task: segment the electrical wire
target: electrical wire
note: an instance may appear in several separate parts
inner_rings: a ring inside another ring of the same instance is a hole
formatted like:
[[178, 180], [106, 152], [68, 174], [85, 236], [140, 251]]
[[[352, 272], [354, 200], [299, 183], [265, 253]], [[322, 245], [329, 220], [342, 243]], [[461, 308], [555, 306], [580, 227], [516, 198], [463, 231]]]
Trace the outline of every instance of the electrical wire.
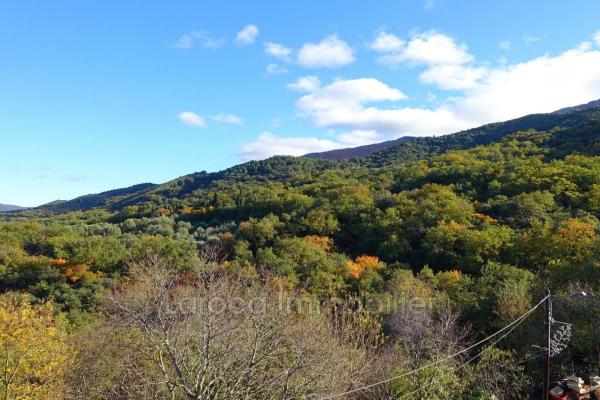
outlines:
[[[480, 352], [464, 363], [455, 368], [455, 370], [461, 369], [468, 364], [481, 356], [484, 352], [493, 347], [502, 340], [515, 330], [529, 315], [535, 311], [534, 307], [521, 317], [522, 319], [507, 332], [498, 339], [491, 344], [480, 351]], [[515, 322], [517, 321], [519, 320], [515, 320]]]
[[[534, 308], [527, 312], [522, 318], [520, 322], [513, 326], [507, 333], [503, 335], [497, 340], [490, 345], [483, 349], [476, 355], [467, 361], [457, 367], [450, 368], [454, 372], [464, 367], [482, 355], [484, 352], [493, 347], [499, 342], [511, 333], [525, 320], [527, 316], [531, 314], [536, 309]], [[432, 384], [430, 383], [429, 385], [425, 385], [421, 386], [415, 390], [405, 394], [395, 400], [401, 400], [406, 398], [422, 390], [428, 386]], [[545, 353], [529, 358], [517, 364], [520, 364], [526, 362], [539, 357]], [[516, 322], [517, 320], [513, 321]]]
[[[527, 312], [500, 330], [476, 343], [460, 351], [424, 366], [402, 374], [371, 384], [334, 395], [327, 396], [320, 399], [321, 400], [328, 400], [338, 398], [342, 396], [358, 392], [383, 384], [408, 376], [412, 375], [425, 369], [433, 367], [438, 365], [457, 356], [465, 353], [483, 344], [489, 340], [501, 334], [509, 328], [509, 332], [504, 335], [493, 344], [497, 343], [509, 334], [546, 300], [550, 295], [546, 295], [543, 299]], [[458, 367], [461, 368], [471, 361], [477, 358], [485, 349], [470, 360]]]

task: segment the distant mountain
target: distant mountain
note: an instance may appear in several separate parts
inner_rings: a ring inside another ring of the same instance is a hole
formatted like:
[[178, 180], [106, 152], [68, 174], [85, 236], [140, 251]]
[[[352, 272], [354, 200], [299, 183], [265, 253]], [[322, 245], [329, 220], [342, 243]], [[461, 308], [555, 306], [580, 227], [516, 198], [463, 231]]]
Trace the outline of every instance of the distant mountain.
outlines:
[[388, 148], [397, 146], [407, 141], [414, 139], [414, 137], [406, 136], [397, 139], [378, 143], [349, 148], [338, 149], [322, 152], [305, 154], [304, 157], [313, 158], [317, 158], [335, 160], [343, 160], [355, 158], [364, 157]]
[[144, 210], [167, 206], [185, 200], [209, 196], [216, 205], [230, 200], [219, 198], [220, 190], [227, 187], [240, 191], [237, 201], [243, 202], [242, 185], [247, 184], [266, 184], [279, 183], [292, 186], [297, 179], [316, 176], [321, 172], [332, 169], [377, 168], [418, 160], [426, 160], [449, 150], [462, 150], [498, 142], [514, 132], [534, 130], [541, 133], [538, 147], [546, 149], [546, 158], [560, 158], [570, 154], [600, 155], [600, 100], [583, 105], [567, 108], [546, 114], [535, 114], [499, 123], [494, 123], [452, 134], [436, 137], [407, 137], [372, 145], [321, 153], [313, 153], [303, 157], [279, 156], [259, 161], [252, 161], [232, 167], [222, 171], [209, 173], [204, 171], [186, 175], [160, 185], [146, 183], [96, 194], [91, 194], [67, 201], [57, 201], [23, 212], [44, 215], [97, 208], [118, 212], [127, 206], [136, 206]]
[[583, 111], [600, 107], [600, 99], [598, 99], [585, 104], [564, 108], [553, 112], [552, 114], [564, 114], [571, 113], [577, 111]]
[[130, 205], [139, 205], [145, 203], [158, 204], [164, 199], [183, 198], [192, 194], [195, 190], [208, 189], [217, 182], [224, 182], [228, 184], [245, 183], [262, 183], [291, 180], [295, 176], [302, 174], [311, 174], [338, 166], [336, 161], [292, 157], [288, 156], [277, 156], [265, 160], [248, 162], [217, 172], [210, 172], [202, 171], [183, 176], [159, 185], [149, 183], [139, 184], [126, 188], [86, 195], [67, 201], [59, 200], [37, 207], [29, 212], [39, 215], [48, 215], [76, 211], [83, 211], [95, 208], [99, 208], [116, 211]]
[[17, 205], [0, 204], [0, 212], [11, 211], [19, 210], [24, 209], [24, 207], [16, 206]]
[[50, 211], [56, 213], [84, 210], [98, 207], [109, 208], [112, 204], [132, 195], [140, 195], [158, 185], [150, 183], [143, 183], [124, 188], [116, 189], [96, 194], [90, 194], [78, 197], [69, 201], [62, 200], [58, 200], [36, 207], [35, 210], [39, 210]]
[[501, 140], [508, 135], [515, 132], [530, 130], [542, 131], [557, 130], [552, 140], [545, 144], [555, 157], [571, 153], [578, 153], [590, 155], [600, 155], [600, 102], [593, 102], [588, 104], [545, 114], [534, 114], [503, 122], [489, 124], [476, 128], [437, 137], [418, 137], [367, 156], [363, 160], [363, 164], [374, 166], [380, 166], [392, 163], [412, 161], [430, 158], [449, 150], [461, 150], [468, 149], [481, 145], [487, 145]]
[[[577, 129], [586, 125], [598, 123], [598, 112], [600, 108], [600, 99], [585, 104], [561, 109], [551, 113], [529, 115], [508, 121], [488, 124], [483, 126], [451, 134], [434, 137], [404, 137], [390, 141], [352, 148], [341, 149], [318, 153], [308, 154], [304, 157], [340, 160], [356, 158], [361, 158], [369, 164], [374, 165], [381, 165], [392, 162], [405, 162], [428, 158], [452, 149], [468, 149], [480, 145], [486, 145], [500, 140], [505, 136], [513, 132], [532, 129], [540, 131], [558, 127], [572, 133], [569, 129]], [[569, 146], [569, 132], [561, 135], [563, 146]], [[579, 150], [586, 152], [592, 151], [598, 147], [586, 148], [583, 144]], [[577, 134], [575, 133], [571, 140], [576, 140]], [[579, 140], [584, 138], [579, 136]]]

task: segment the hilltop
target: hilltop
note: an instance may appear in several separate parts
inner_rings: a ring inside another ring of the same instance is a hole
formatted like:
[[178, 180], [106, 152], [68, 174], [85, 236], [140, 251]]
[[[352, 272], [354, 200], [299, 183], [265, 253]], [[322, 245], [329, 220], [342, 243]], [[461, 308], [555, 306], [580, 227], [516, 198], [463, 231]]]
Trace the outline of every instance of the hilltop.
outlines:
[[6, 211], [10, 211], [21, 210], [25, 208], [20, 206], [5, 204], [0, 204], [0, 212]]

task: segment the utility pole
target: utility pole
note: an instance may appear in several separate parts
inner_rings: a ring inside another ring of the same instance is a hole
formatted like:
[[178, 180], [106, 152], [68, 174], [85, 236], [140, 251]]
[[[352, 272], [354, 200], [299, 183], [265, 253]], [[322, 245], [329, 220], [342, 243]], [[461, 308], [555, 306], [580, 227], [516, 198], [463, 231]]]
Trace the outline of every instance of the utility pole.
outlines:
[[545, 303], [546, 309], [544, 325], [544, 334], [545, 348], [543, 368], [543, 377], [544, 381], [543, 392], [543, 400], [549, 400], [550, 380], [550, 363], [551, 341], [552, 312], [552, 298], [550, 290], [548, 289]]

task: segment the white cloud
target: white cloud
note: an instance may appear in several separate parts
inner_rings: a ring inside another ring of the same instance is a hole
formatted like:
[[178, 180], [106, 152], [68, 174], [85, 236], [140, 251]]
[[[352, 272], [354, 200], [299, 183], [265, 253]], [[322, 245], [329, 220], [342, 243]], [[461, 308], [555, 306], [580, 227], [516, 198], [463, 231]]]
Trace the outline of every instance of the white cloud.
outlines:
[[197, 44], [204, 48], [211, 49], [215, 49], [221, 46], [225, 42], [224, 39], [214, 38], [210, 37], [205, 31], [194, 31], [183, 35], [175, 42], [174, 47], [182, 49], [190, 49], [196, 44]]
[[264, 45], [265, 52], [270, 55], [280, 60], [289, 61], [292, 53], [292, 49], [280, 44], [275, 43], [271, 42], [266, 42]]
[[509, 40], [503, 40], [499, 42], [499, 47], [503, 50], [510, 50], [511, 45]]
[[302, 46], [298, 54], [298, 63], [302, 66], [308, 68], [335, 68], [350, 64], [355, 61], [354, 52], [352, 48], [344, 41], [338, 38], [337, 35], [330, 35], [318, 43], [307, 43]]
[[244, 45], [248, 45], [254, 43], [259, 34], [259, 29], [256, 25], [248, 24], [241, 30], [237, 33], [235, 41], [239, 44]]
[[189, 34], [184, 34], [175, 42], [174, 47], [180, 48], [183, 49], [188, 49], [192, 48], [193, 44], [193, 39], [191, 35]]
[[284, 67], [276, 63], [272, 63], [267, 65], [266, 70], [266, 74], [269, 75], [276, 75], [287, 74], [288, 70]]
[[[381, 100], [396, 101], [402, 99], [403, 95], [389, 95], [401, 92], [374, 79], [361, 79], [350, 81], [336, 81], [308, 95], [302, 96], [297, 102], [298, 109], [318, 127], [347, 131], [374, 131], [382, 138], [393, 138], [405, 135], [421, 135], [444, 134], [487, 123], [515, 118], [526, 114], [548, 112], [568, 106], [587, 102], [598, 98], [600, 93], [600, 50], [593, 50], [586, 43], [555, 56], [546, 55], [526, 62], [492, 68], [471, 69], [467, 66], [453, 66], [435, 67], [426, 70], [421, 79], [428, 80], [444, 88], [461, 89], [461, 94], [447, 99], [436, 108], [390, 107], [373, 107], [364, 103]], [[362, 84], [358, 85], [357, 81], [368, 81], [370, 85]], [[465, 74], [465, 70], [473, 75]]]
[[245, 124], [242, 118], [236, 115], [228, 113], [220, 113], [215, 115], [212, 118], [215, 122], [224, 123], [241, 126]]
[[391, 66], [406, 62], [417, 65], [421, 64], [428, 65], [461, 65], [469, 62], [473, 60], [473, 56], [468, 51], [466, 44], [462, 43], [458, 43], [452, 38], [448, 36], [432, 30], [426, 32], [413, 34], [410, 41], [403, 47], [402, 51], [380, 57], [379, 61], [385, 65]]
[[296, 82], [288, 84], [287, 87], [290, 89], [303, 92], [312, 92], [316, 90], [320, 87], [320, 81], [318, 77], [314, 76], [304, 76], [298, 78]]
[[457, 65], [442, 65], [438, 66], [432, 66], [419, 75], [420, 80], [425, 83], [438, 85], [441, 89], [467, 89], [475, 86], [479, 80], [483, 78], [487, 73], [487, 69], [482, 67], [476, 67]]
[[468, 51], [466, 44], [458, 42], [451, 37], [432, 30], [422, 33], [413, 34], [410, 40], [406, 45], [396, 46], [397, 50], [393, 50], [391, 46], [381, 46], [381, 48], [388, 48], [387, 54], [378, 58], [383, 65], [395, 66], [401, 63], [406, 63], [413, 66], [424, 65], [428, 68], [418, 76], [422, 82], [437, 85], [443, 89], [466, 89], [473, 86], [486, 75], [486, 68], [473, 66], [474, 57]]
[[374, 130], [354, 130], [354, 131], [343, 133], [338, 136], [338, 140], [345, 145], [350, 146], [360, 146], [370, 144], [381, 140], [381, 135]]
[[376, 51], [383, 52], [395, 52], [401, 50], [405, 44], [404, 40], [393, 34], [380, 30], [373, 41], [370, 45], [370, 48]]
[[[337, 80], [328, 85], [300, 98], [297, 102], [297, 106], [302, 115], [309, 118], [317, 127], [340, 130], [348, 132], [359, 131], [375, 131], [378, 139], [393, 138], [404, 135], [425, 135], [435, 133], [445, 129], [457, 130], [469, 126], [468, 121], [463, 121], [455, 118], [451, 111], [444, 108], [433, 110], [414, 108], [380, 108], [367, 105], [374, 102], [394, 102], [407, 98], [400, 90], [393, 88], [374, 78], [364, 78], [352, 80]], [[342, 136], [339, 140], [349, 143], [348, 136]], [[361, 144], [367, 142], [363, 133], [360, 139]], [[371, 139], [375, 138], [375, 134], [371, 134]]]
[[[555, 55], [548, 54], [524, 62], [483, 67], [474, 65], [474, 60], [461, 64], [426, 64], [419, 78], [424, 82], [434, 84], [444, 89], [453, 89], [459, 92], [445, 99], [432, 96], [430, 105], [421, 107], [404, 107], [396, 102], [407, 98], [401, 91], [373, 78], [365, 78], [349, 80], [335, 80], [326, 85], [299, 84], [304, 77], [287, 86], [293, 89], [301, 89], [309, 92], [300, 96], [296, 103], [299, 113], [317, 127], [334, 134], [329, 140], [316, 137], [288, 138], [274, 135], [264, 136], [247, 145], [244, 157], [248, 159], [259, 153], [264, 157], [274, 154], [301, 154], [372, 143], [404, 136], [442, 135], [493, 122], [507, 120], [528, 114], [549, 112], [569, 106], [585, 103], [600, 97], [600, 49], [589, 42], [583, 42], [579, 46]], [[464, 59], [472, 60], [472, 56]]]
[[179, 114], [178, 117], [181, 122], [187, 125], [195, 127], [202, 128], [206, 127], [206, 124], [203, 118], [199, 115], [193, 112], [187, 111]]
[[545, 55], [526, 62], [503, 66], [495, 69], [490, 69], [482, 81], [468, 90], [452, 104], [455, 114], [473, 121], [473, 125], [513, 118], [526, 114], [548, 112], [565, 107], [584, 103], [598, 98], [600, 93], [600, 51], [591, 49], [588, 42], [555, 56]]
[[534, 36], [528, 35], [524, 35], [522, 38], [522, 40], [525, 45], [529, 45], [536, 42], [540, 40], [539, 38]]
[[437, 4], [437, 0], [423, 0], [425, 10], [430, 10], [434, 8]]
[[390, 87], [384, 83], [374, 78], [363, 78], [351, 80], [336, 80], [327, 86], [319, 89], [310, 94], [303, 96], [298, 100], [297, 105], [302, 111], [315, 115], [325, 110], [325, 115], [332, 115], [339, 111], [360, 109], [364, 103], [401, 100], [407, 97], [400, 91]]
[[242, 149], [239, 155], [243, 161], [264, 159], [276, 155], [285, 155], [300, 156], [308, 153], [325, 151], [334, 149], [339, 147], [339, 144], [329, 140], [310, 137], [291, 137], [275, 135], [269, 132], [262, 132], [255, 141], [243, 144]]
[[600, 31], [599, 31], [594, 34], [593, 39], [597, 46], [600, 46]]

